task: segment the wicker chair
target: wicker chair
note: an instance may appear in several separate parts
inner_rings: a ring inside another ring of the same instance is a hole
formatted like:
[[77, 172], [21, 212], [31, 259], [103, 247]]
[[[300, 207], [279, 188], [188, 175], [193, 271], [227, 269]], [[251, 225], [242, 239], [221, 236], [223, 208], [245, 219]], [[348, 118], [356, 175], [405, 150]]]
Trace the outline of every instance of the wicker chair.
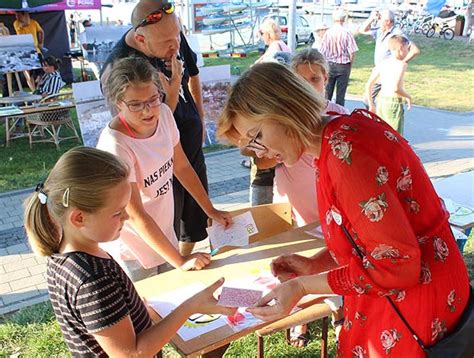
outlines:
[[[30, 147], [31, 149], [33, 143], [44, 142], [50, 142], [55, 143], [57, 149], [59, 149], [59, 143], [64, 140], [75, 138], [81, 143], [81, 140], [70, 115], [70, 110], [65, 108], [59, 108], [56, 110], [49, 111], [42, 113], [36, 113], [27, 116], [28, 131]], [[66, 92], [48, 96], [40, 100], [40, 105], [65, 100], [73, 102], [72, 92]], [[64, 137], [60, 137], [60, 132], [63, 126], [69, 128], [73, 131], [73, 135]]]

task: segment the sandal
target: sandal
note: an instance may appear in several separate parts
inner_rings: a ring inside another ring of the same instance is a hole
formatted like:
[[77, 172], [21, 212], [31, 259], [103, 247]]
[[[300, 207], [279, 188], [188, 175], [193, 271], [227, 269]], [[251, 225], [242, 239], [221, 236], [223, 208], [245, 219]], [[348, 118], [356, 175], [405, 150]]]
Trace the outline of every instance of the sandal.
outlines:
[[303, 348], [307, 346], [310, 340], [310, 336], [308, 332], [307, 331], [307, 326], [305, 325], [301, 325], [303, 326], [299, 326], [291, 327], [290, 332], [289, 344], [297, 348]]
[[242, 164], [240, 165], [246, 168], [251, 168], [251, 164], [249, 159], [246, 159], [242, 160], [240, 164]]

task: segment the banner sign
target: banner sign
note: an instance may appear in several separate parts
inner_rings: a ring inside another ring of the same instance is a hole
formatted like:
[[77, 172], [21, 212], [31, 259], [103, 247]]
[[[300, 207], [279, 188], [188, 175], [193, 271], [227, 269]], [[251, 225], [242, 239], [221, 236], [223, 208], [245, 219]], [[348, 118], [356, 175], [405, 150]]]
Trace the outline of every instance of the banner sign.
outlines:
[[[25, 11], [36, 12], [51, 11], [76, 10], [82, 10], [101, 9], [101, 0], [62, 0], [61, 2], [35, 7], [27, 7], [20, 10]], [[1, 7], [1, 1], [0, 4], [0, 10], [2, 10]], [[17, 11], [20, 9], [16, 9]]]

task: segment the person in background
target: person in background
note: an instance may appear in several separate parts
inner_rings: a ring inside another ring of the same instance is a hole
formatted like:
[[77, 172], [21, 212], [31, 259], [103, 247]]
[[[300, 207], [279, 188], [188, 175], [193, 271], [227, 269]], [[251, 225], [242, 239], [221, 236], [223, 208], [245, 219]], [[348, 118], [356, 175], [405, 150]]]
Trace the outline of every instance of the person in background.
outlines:
[[[411, 107], [411, 96], [404, 90], [404, 79], [408, 64], [403, 60], [406, 56], [409, 50], [409, 42], [404, 36], [398, 35], [392, 35], [388, 42], [391, 53], [391, 57], [384, 60], [374, 69], [367, 83], [366, 92], [366, 97], [369, 101], [369, 110], [376, 113], [396, 130], [403, 135], [404, 123], [404, 102], [406, 101], [408, 111]], [[380, 82], [381, 88], [376, 107], [370, 94], [376, 82]]]
[[45, 182], [38, 185], [35, 193], [31, 194], [25, 203], [24, 222], [29, 241], [36, 254], [48, 257], [46, 274], [50, 299], [65, 342], [74, 357], [161, 357], [161, 349], [193, 313], [221, 314], [232, 315], [236, 310], [219, 306], [212, 293], [224, 283], [223, 278], [185, 301], [158, 323], [153, 324], [145, 304], [138, 294], [132, 282], [118, 264], [104, 251], [100, 248], [99, 244], [116, 240], [128, 215], [125, 209], [131, 196], [131, 188], [128, 179], [129, 169], [126, 164], [112, 154], [90, 147], [75, 147], [61, 156], [49, 174]]
[[65, 82], [63, 81], [59, 71], [59, 67], [61, 63], [61, 60], [56, 58], [53, 56], [46, 56], [43, 61], [43, 69], [44, 73], [39, 80], [37, 87], [34, 93], [39, 94], [44, 97], [59, 93], [61, 88], [65, 86]]
[[[372, 36], [375, 40], [374, 62], [375, 68], [379, 65], [381, 61], [390, 57], [391, 53], [388, 43], [389, 38], [393, 35], [401, 35], [407, 37], [400, 28], [395, 27], [395, 14], [390, 10], [386, 9], [380, 12], [378, 11], [372, 11], [368, 19], [362, 23], [359, 29], [359, 33], [368, 34]], [[415, 43], [410, 41], [409, 44], [409, 50], [403, 61], [407, 63], [414, 59], [420, 52], [419, 48], [417, 47]], [[376, 83], [372, 88], [372, 93], [370, 94], [374, 103], [376, 103], [376, 99], [381, 87], [380, 83]], [[372, 28], [373, 23], [379, 23], [379, 28]], [[368, 99], [366, 97], [365, 101], [368, 109]]]
[[356, 52], [358, 51], [358, 47], [352, 33], [344, 27], [345, 18], [346, 16], [343, 10], [336, 10], [332, 16], [334, 23], [332, 27], [326, 32], [320, 47], [320, 51], [325, 57], [329, 64], [329, 77], [326, 89], [326, 96], [331, 102], [335, 88], [336, 90], [336, 98], [335, 102], [339, 105], [344, 106], [345, 102], [345, 96], [348, 84], [352, 66]]
[[0, 22], [0, 36], [8, 36], [10, 35], [10, 31], [9, 31], [8, 27], [5, 26], [4, 23]]
[[68, 24], [70, 39], [70, 43], [72, 48], [76, 47], [76, 29], [77, 25], [75, 20], [74, 19], [74, 14], [70, 14], [70, 18]]
[[[244, 145], [240, 147], [241, 154], [251, 158], [241, 161], [242, 166], [251, 168], [250, 175], [250, 183], [249, 202], [253, 206], [273, 203], [273, 190], [275, 171], [274, 167], [276, 163], [256, 156], [254, 152], [250, 150]], [[291, 51], [281, 38], [281, 27], [272, 19], [267, 17], [260, 27], [259, 34], [267, 48], [265, 52], [260, 58], [255, 61], [255, 64], [267, 62], [277, 62], [288, 65], [291, 58]]]
[[19, 11], [15, 13], [16, 19], [13, 24], [15, 30], [17, 35], [26, 34], [32, 34], [34, 42], [37, 52], [41, 54], [44, 46], [44, 32], [42, 28], [38, 22], [30, 18], [30, 14], [25, 11]]
[[260, 26], [259, 34], [264, 43], [267, 47], [264, 54], [260, 58], [255, 61], [255, 64], [259, 63], [268, 62], [274, 62], [278, 60], [274, 56], [280, 53], [284, 53], [291, 54], [291, 50], [281, 38], [281, 29], [279, 25], [272, 18], [267, 18]]
[[[202, 145], [206, 137], [199, 69], [196, 64], [197, 55], [191, 50], [181, 29], [179, 19], [175, 12], [173, 3], [161, 0], [141, 0], [134, 8], [131, 19], [133, 28], [127, 31], [121, 39], [117, 42], [105, 63], [101, 75], [101, 83], [104, 94], [107, 99], [107, 78], [114, 61], [129, 56], [141, 56], [159, 70], [162, 84], [166, 93], [165, 102], [173, 112], [180, 135], [180, 140], [185, 154], [204, 187], [207, 191], [208, 185], [205, 161]], [[177, 180], [173, 186], [175, 206], [174, 228], [179, 241], [179, 251], [184, 256], [190, 255], [196, 243], [203, 240], [207, 237], [207, 215], [193, 198]]]
[[389, 302], [387, 296], [428, 348], [455, 330], [470, 298], [470, 287], [467, 269], [448, 222], [449, 214], [441, 202], [421, 162], [405, 139], [376, 115], [364, 110], [355, 110], [350, 115], [322, 116], [326, 103], [309, 86], [284, 66], [274, 63], [254, 65], [234, 83], [218, 123], [218, 135], [235, 143], [245, 141], [263, 156], [276, 159], [291, 167], [306, 153], [316, 157], [317, 200], [322, 229], [327, 247], [311, 258], [295, 254], [281, 256], [272, 263], [271, 268], [276, 277], [286, 281], [272, 290], [247, 311], [260, 319], [271, 321], [287, 316], [301, 298], [309, 294], [336, 294], [344, 296], [344, 324], [340, 334], [338, 356], [426, 358], [426, 354]]
[[314, 42], [311, 47], [317, 50], [320, 51], [323, 38], [329, 28], [325, 23], [319, 23], [315, 28], [313, 33], [314, 33]]

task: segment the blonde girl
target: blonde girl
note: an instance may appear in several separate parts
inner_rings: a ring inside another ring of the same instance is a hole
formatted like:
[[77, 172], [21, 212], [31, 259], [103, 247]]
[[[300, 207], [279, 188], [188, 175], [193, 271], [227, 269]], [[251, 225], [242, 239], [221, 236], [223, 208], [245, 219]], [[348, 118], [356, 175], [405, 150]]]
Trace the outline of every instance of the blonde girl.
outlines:
[[211, 255], [203, 253], [195, 253], [185, 257], [181, 256], [177, 248], [178, 243], [173, 227], [174, 210], [173, 187], [173, 175], [194, 198], [209, 217], [225, 225], [231, 222], [229, 214], [214, 209], [205, 190], [183, 151], [179, 138], [179, 133], [171, 110], [163, 101], [164, 95], [156, 69], [149, 62], [137, 57], [122, 58], [113, 64], [107, 84], [109, 95], [120, 112], [103, 130], [98, 141], [97, 147], [114, 154], [126, 162], [130, 168], [131, 198], [126, 210], [129, 216], [118, 241], [102, 245], [122, 266], [134, 282], [154, 274], [163, 269], [163, 264], [169, 262], [172, 266], [186, 270], [200, 269], [209, 264]]
[[225, 313], [229, 310], [217, 306], [212, 292], [223, 283], [222, 279], [184, 303], [163, 320], [153, 326], [146, 308], [137, 293], [131, 281], [117, 263], [104, 251], [100, 248], [99, 243], [115, 241], [118, 237], [124, 222], [128, 217], [126, 209], [131, 193], [131, 186], [127, 179], [129, 172], [127, 165], [111, 154], [93, 148], [77, 147], [62, 155], [43, 184], [38, 185], [36, 191], [26, 201], [24, 222], [29, 241], [36, 253], [47, 257], [47, 278], [49, 295], [64, 338], [73, 356], [149, 357], [158, 353], [190, 315], [197, 312]]

